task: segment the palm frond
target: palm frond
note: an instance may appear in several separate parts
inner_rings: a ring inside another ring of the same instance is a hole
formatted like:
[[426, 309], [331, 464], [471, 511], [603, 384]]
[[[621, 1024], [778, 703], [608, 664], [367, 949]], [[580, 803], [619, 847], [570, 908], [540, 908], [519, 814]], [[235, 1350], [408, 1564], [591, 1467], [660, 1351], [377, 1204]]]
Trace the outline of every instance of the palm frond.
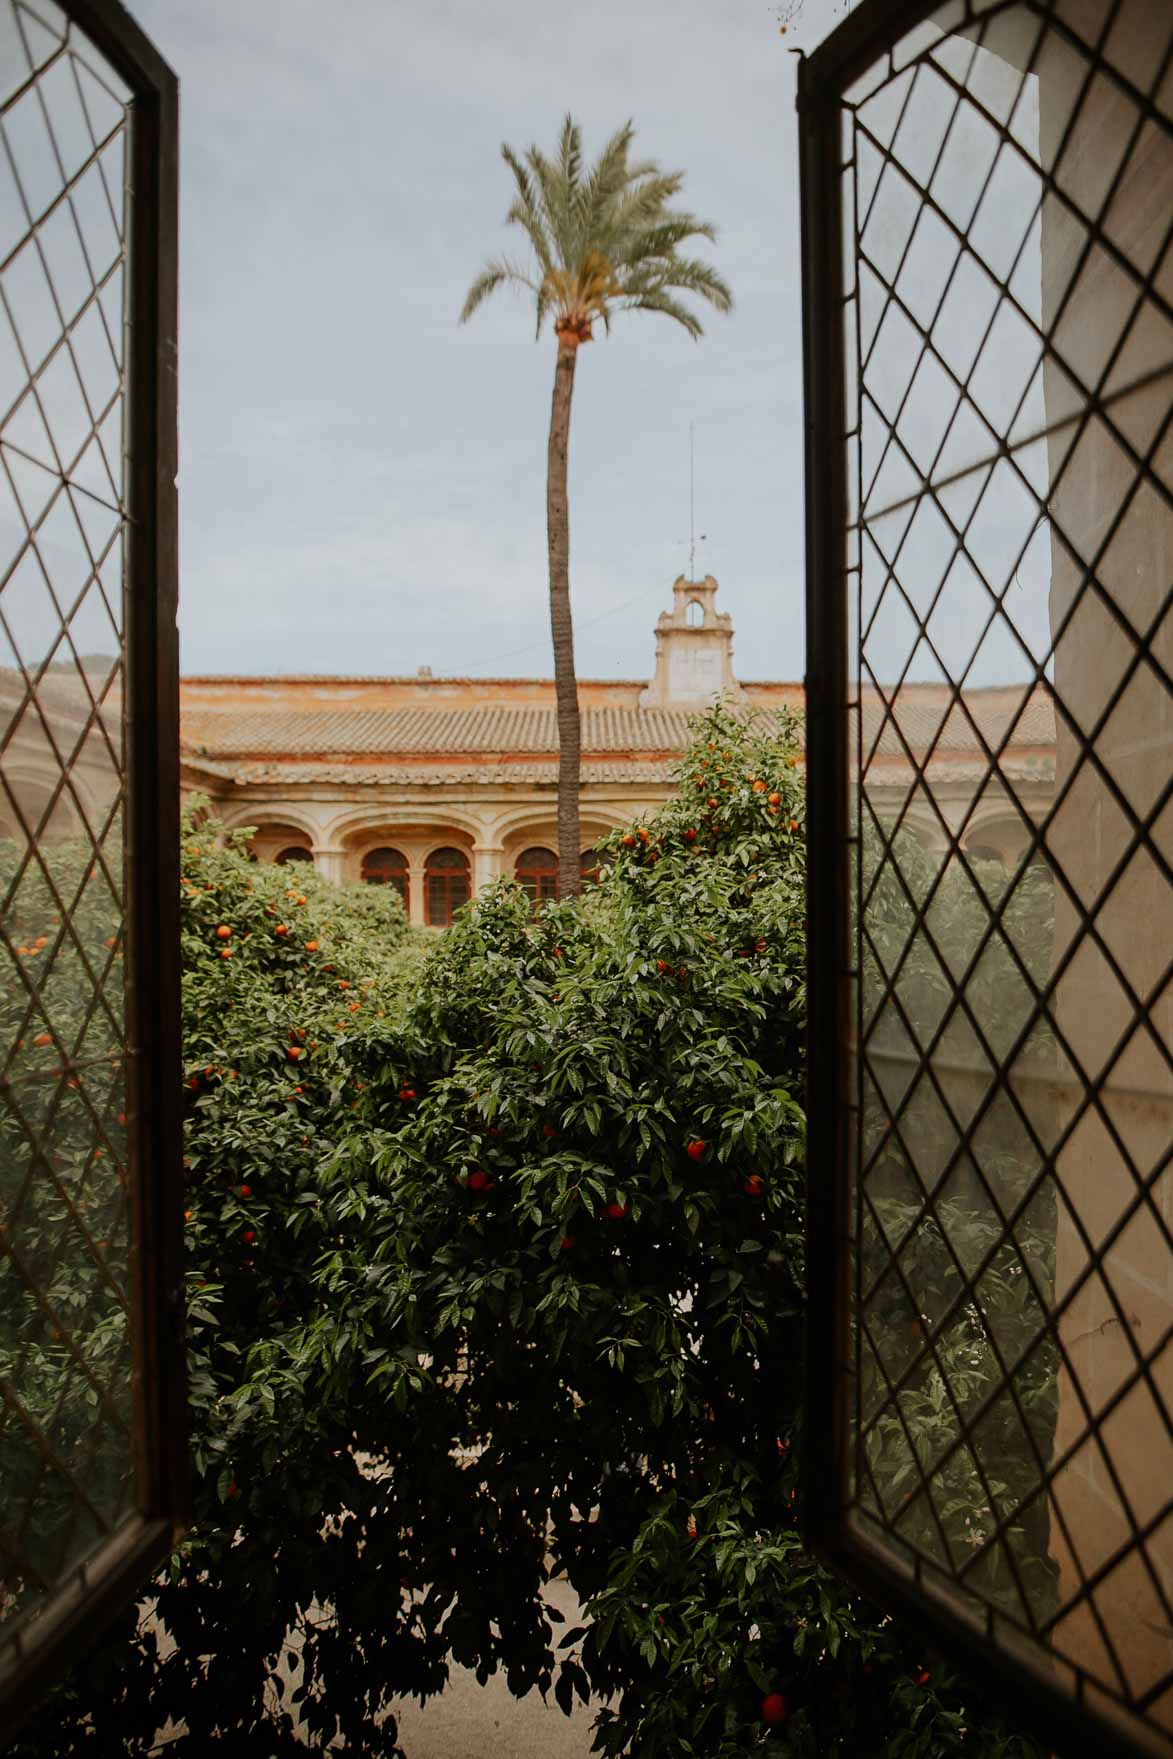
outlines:
[[632, 268], [648, 263], [657, 258], [671, 259], [681, 244], [694, 237], [703, 237], [712, 242], [716, 239], [716, 229], [685, 214], [641, 230], [624, 251], [624, 260]]
[[591, 168], [584, 169], [581, 128], [569, 114], [561, 126], [556, 153], [549, 158], [534, 144], [521, 155], [506, 144], [500, 149], [515, 183], [515, 196], [505, 220], [525, 233], [535, 266], [529, 274], [508, 259], [490, 262], [471, 288], [460, 318], [464, 322], [490, 294], [507, 281], [530, 292], [535, 300], [535, 334], [540, 336], [547, 316], [556, 313], [558, 336], [588, 340], [596, 319], [609, 335], [613, 315], [620, 310], [652, 311], [670, 317], [697, 338], [703, 331], [699, 320], [680, 295], [692, 295], [724, 313], [732, 309], [732, 295], [724, 280], [710, 264], [680, 255], [681, 248], [695, 238], [715, 243], [717, 231], [710, 223], [672, 205], [684, 187], [683, 173], [663, 171], [654, 161], [631, 159], [634, 125], [629, 121], [611, 135]]
[[[720, 275], [709, 265], [694, 259], [684, 259], [673, 256], [665, 261], [658, 261], [648, 268], [645, 289], [666, 289], [698, 295], [723, 314], [729, 312], [734, 305], [731, 291]], [[631, 282], [624, 282], [624, 294], [631, 292]], [[631, 281], [638, 281], [638, 276], [632, 276]]]
[[467, 295], [460, 314], [459, 323], [466, 323], [484, 301], [503, 285], [512, 284], [531, 291], [535, 290], [533, 280], [516, 265], [506, 259], [499, 259], [489, 263], [474, 281]]
[[527, 150], [526, 161], [538, 185], [543, 224], [553, 246], [553, 256], [565, 266], [572, 258], [572, 242], [573, 236], [566, 195], [566, 187], [558, 166], [547, 159], [535, 144]]
[[559, 169], [568, 194], [572, 195], [576, 191], [581, 173], [581, 129], [574, 121], [571, 115], [567, 114], [564, 123], [559, 145]]
[[542, 222], [541, 214], [518, 197], [511, 206], [506, 217], [506, 223], [519, 225], [527, 236], [543, 276], [553, 267], [551, 245]]
[[657, 290], [626, 301], [622, 309], [650, 311], [670, 317], [684, 328], [695, 341], [703, 335], [703, 326], [693, 312], [665, 292]]
[[508, 143], [503, 143], [501, 149], [502, 158], [513, 173], [517, 187], [519, 201], [529, 211], [537, 215], [539, 206], [537, 196], [529, 173]]

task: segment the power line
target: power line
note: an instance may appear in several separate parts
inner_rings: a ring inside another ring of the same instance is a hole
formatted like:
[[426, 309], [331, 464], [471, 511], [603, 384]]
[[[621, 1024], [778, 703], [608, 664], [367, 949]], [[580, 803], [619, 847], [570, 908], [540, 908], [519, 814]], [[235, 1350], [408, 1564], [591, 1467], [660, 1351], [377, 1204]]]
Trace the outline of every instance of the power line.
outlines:
[[[623, 612], [655, 594], [659, 596], [663, 590], [658, 586], [653, 588], [646, 588], [622, 603], [576, 624], [576, 634]], [[465, 669], [465, 676], [473, 671], [495, 666], [501, 661], [547, 648], [549, 644], [548, 637], [496, 655], [474, 667]]]

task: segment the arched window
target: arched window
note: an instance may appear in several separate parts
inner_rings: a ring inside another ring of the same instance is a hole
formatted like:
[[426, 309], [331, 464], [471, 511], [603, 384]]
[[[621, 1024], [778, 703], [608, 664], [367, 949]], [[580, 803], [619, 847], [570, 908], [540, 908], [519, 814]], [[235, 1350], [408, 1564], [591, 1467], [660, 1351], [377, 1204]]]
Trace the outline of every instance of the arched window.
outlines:
[[455, 913], [471, 897], [471, 884], [469, 862], [464, 853], [457, 848], [446, 847], [434, 851], [428, 856], [425, 867], [427, 925], [435, 927], [448, 927]]
[[397, 890], [406, 908], [409, 904], [409, 873], [407, 859], [400, 850], [390, 847], [379, 847], [365, 852], [362, 860], [361, 877], [364, 882], [372, 884], [390, 884]]
[[990, 845], [969, 843], [966, 852], [971, 860], [993, 863], [1004, 866], [1004, 860], [1001, 852], [997, 849]]
[[290, 845], [278, 851], [274, 858], [275, 864], [282, 866], [300, 862], [312, 863], [313, 859], [312, 852], [303, 846], [295, 845]]
[[584, 885], [597, 883], [600, 875], [601, 857], [599, 852], [594, 849], [584, 849], [580, 854], [580, 873]]
[[547, 848], [535, 846], [526, 849], [518, 856], [515, 866], [515, 876], [518, 883], [530, 896], [536, 906], [558, 898], [558, 856]]
[[694, 600], [689, 602], [686, 611], [686, 622], [689, 627], [698, 628], [703, 626], [704, 618], [704, 609], [699, 601]]

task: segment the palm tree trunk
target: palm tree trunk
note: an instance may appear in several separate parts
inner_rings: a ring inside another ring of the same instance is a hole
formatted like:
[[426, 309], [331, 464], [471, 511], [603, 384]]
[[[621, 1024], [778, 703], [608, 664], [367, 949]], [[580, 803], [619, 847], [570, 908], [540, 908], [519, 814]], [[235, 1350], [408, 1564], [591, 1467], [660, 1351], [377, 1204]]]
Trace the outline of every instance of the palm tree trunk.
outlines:
[[558, 781], [558, 836], [561, 897], [575, 896], [581, 891], [579, 805], [581, 739], [569, 587], [569, 548], [567, 470], [569, 428], [577, 349], [560, 341], [557, 355], [548, 449], [547, 516], [551, 629], [554, 656], [559, 758]]

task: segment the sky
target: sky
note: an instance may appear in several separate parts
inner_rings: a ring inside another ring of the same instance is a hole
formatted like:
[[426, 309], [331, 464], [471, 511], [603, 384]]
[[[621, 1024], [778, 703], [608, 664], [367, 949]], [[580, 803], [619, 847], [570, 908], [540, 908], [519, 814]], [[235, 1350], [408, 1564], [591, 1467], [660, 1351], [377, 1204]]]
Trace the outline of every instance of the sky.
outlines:
[[499, 146], [552, 148], [566, 112], [581, 120], [590, 159], [616, 127], [633, 118], [638, 152], [687, 175], [682, 202], [719, 228], [716, 246], [698, 245], [733, 287], [733, 315], [704, 311], [701, 342], [661, 316], [630, 314], [579, 354], [570, 443], [571, 579], [579, 676], [647, 678], [653, 665], [653, 627], [690, 555], [690, 423], [695, 427], [696, 573], [713, 572], [735, 627], [735, 669], [742, 678], [800, 678], [803, 666], [803, 491], [795, 57], [843, 16], [847, 0], [808, 0], [784, 35], [769, 0], [595, 0], [587, 16], [532, 0], [338, 0], [130, 0], [132, 10], [181, 78], [181, 662], [184, 673], [291, 673], [549, 675], [544, 468], [555, 350], [551, 332], [535, 344], [530, 309], [501, 293], [462, 328], [457, 320], [467, 288], [485, 258], [509, 246], [510, 181]]

